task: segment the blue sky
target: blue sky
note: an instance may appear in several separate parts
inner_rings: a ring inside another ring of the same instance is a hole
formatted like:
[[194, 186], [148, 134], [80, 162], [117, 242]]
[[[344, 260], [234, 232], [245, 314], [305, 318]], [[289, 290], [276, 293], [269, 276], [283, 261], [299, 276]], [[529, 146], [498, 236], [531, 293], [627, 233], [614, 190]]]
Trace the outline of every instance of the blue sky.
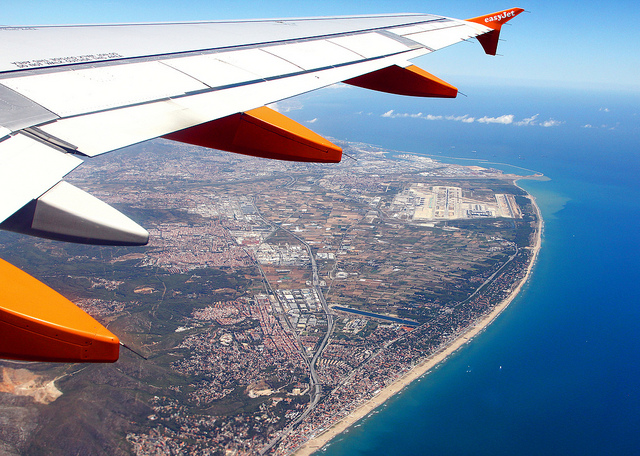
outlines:
[[425, 12], [461, 18], [471, 17], [516, 6], [529, 10], [533, 14], [524, 14], [515, 19], [512, 27], [505, 27], [499, 52], [505, 56], [492, 58], [484, 55], [479, 46], [464, 43], [420, 59], [416, 63], [443, 78], [454, 79], [454, 83], [474, 81], [486, 82], [498, 80], [505, 85], [538, 86], [640, 92], [640, 53], [637, 48], [640, 38], [638, 5], [630, 1], [606, 2], [533, 1], [523, 0], [518, 2], [490, 1], [481, 2], [468, 0], [458, 1], [373, 0], [366, 2], [351, 0], [319, 0], [315, 1], [273, 0], [269, 1], [237, 0], [194, 0], [122, 1], [62, 0], [56, 1], [24, 0], [5, 4], [0, 21], [5, 25], [125, 22], [182, 21], [209, 19], [231, 19], [318, 16], [402, 12]]

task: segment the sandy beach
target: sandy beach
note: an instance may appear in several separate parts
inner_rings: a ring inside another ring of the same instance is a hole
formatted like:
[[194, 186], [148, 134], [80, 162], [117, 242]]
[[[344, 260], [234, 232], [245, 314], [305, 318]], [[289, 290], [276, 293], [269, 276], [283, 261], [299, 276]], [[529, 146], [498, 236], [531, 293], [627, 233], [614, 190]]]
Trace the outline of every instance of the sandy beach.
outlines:
[[518, 294], [528, 279], [535, 263], [541, 246], [541, 239], [544, 224], [538, 207], [533, 196], [529, 195], [536, 211], [538, 220], [538, 224], [530, 262], [523, 278], [510, 294], [487, 315], [481, 320], [469, 328], [445, 348], [434, 354], [416, 366], [402, 377], [380, 391], [377, 395], [354, 410], [347, 416], [337, 422], [323, 433], [311, 439], [301, 446], [293, 455], [298, 456], [308, 456], [321, 448], [358, 421], [368, 415], [374, 410], [414, 381], [419, 378], [439, 364], [485, 329], [513, 300]]

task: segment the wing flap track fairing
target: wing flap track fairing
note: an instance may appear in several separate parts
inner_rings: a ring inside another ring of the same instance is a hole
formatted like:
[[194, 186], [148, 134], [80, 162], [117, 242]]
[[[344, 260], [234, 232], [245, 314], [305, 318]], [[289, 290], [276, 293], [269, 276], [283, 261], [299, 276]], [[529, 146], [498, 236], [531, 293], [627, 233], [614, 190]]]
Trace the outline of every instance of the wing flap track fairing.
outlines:
[[37, 199], [30, 202], [17, 212], [0, 224], [0, 229], [56, 240], [88, 244], [133, 246], [147, 244], [149, 235], [145, 229], [106, 203], [64, 181], [59, 183]]
[[267, 107], [261, 107], [247, 112], [236, 114], [182, 130], [163, 136], [168, 139], [200, 146], [259, 157], [283, 160], [306, 162], [333, 163], [340, 162], [342, 155], [342, 149], [302, 125]]
[[457, 88], [414, 65], [403, 67], [397, 65], [394, 65], [360, 76], [344, 81], [347, 84], [378, 91], [402, 95], [424, 97], [455, 98], [458, 92]]
[[33, 361], [76, 362], [115, 362], [119, 357], [119, 339], [98, 322], [70, 301], [41, 282], [12, 265], [0, 259], [0, 358]]

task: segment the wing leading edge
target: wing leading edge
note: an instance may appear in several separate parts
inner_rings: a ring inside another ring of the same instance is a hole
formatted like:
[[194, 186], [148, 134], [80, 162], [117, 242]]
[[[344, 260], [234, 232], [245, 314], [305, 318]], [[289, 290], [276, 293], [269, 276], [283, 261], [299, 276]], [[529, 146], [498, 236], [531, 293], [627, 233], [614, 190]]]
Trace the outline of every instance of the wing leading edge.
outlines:
[[[524, 10], [513, 8], [466, 20], [420, 14], [282, 20], [80, 26], [13, 27], [0, 44], [0, 228], [53, 239], [96, 244], [145, 245], [149, 233], [121, 213], [61, 180], [86, 158], [161, 136], [172, 140], [261, 157], [298, 161], [340, 162], [342, 149], [292, 120], [264, 106], [286, 98], [340, 82], [379, 91], [412, 96], [454, 98], [458, 89], [408, 62], [414, 58], [474, 37], [478, 39], [487, 54], [495, 55], [501, 26]], [[0, 260], [0, 357], [27, 360], [81, 362], [112, 362], [117, 360], [119, 339], [75, 305], [22, 271]]]

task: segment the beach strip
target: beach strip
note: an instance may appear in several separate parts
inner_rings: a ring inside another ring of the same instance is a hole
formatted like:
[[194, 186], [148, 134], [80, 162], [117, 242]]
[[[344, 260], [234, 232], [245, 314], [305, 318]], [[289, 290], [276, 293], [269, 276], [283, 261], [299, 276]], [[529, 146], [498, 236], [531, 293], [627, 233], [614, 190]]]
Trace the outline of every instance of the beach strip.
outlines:
[[535, 209], [538, 223], [530, 262], [522, 279], [509, 295], [481, 320], [474, 325], [470, 327], [449, 345], [443, 349], [429, 357], [409, 371], [403, 376], [381, 390], [378, 394], [355, 409], [347, 416], [338, 421], [325, 431], [309, 440], [292, 453], [296, 456], [309, 456], [320, 449], [351, 426], [369, 414], [407, 386], [442, 362], [481, 332], [513, 301], [529, 278], [541, 247], [541, 241], [544, 224], [540, 211], [533, 196], [527, 193]]

